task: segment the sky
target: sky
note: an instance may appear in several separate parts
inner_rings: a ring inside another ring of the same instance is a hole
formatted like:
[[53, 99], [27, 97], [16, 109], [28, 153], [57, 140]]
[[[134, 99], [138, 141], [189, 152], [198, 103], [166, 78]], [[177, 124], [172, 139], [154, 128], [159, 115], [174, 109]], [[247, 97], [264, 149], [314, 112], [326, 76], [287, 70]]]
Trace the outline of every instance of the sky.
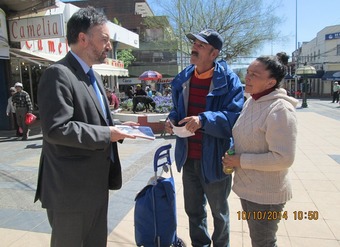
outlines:
[[[262, 0], [265, 2], [277, 1], [281, 3], [280, 7], [275, 11], [276, 15], [284, 18], [284, 22], [277, 27], [280, 32], [280, 36], [287, 38], [285, 42], [280, 43], [276, 42], [264, 44], [263, 49], [258, 52], [258, 54], [254, 54], [254, 56], [261, 55], [273, 55], [284, 50], [290, 57], [296, 46], [296, 32], [297, 34], [297, 42], [301, 42], [310, 41], [317, 36], [317, 33], [327, 26], [340, 25], [340, 0], [266, 0]], [[153, 11], [155, 15], [159, 14], [157, 8], [157, 0], [146, 0]], [[297, 12], [296, 9], [296, 2], [297, 4]], [[297, 25], [295, 24], [297, 19]]]
[[[317, 36], [317, 33], [327, 26], [340, 25], [340, 13], [339, 15], [340, 4], [339, 0], [283, 0], [280, 8], [276, 10], [276, 15], [285, 17], [285, 20], [278, 28], [282, 36], [290, 38], [287, 43], [280, 43], [266, 44], [261, 53], [268, 55], [272, 55], [284, 50], [289, 55], [296, 49], [296, 32], [297, 34], [297, 42], [308, 42]], [[296, 9], [296, 1], [297, 1], [297, 12]], [[268, 2], [273, 0], [264, 0]]]

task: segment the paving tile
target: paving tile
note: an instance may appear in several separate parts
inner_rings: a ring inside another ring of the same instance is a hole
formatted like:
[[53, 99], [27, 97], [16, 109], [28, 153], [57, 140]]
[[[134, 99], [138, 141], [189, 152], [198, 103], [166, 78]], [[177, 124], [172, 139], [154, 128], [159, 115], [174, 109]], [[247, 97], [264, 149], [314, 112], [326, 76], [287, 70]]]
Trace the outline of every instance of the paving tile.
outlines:
[[301, 180], [306, 190], [309, 191], [334, 192], [338, 192], [338, 190], [334, 184], [330, 181], [326, 180], [318, 180], [317, 184], [315, 181], [316, 180], [311, 180], [303, 179], [305, 180]]
[[1, 246], [8, 247], [10, 247], [13, 243], [19, 239], [21, 239], [26, 233], [26, 231], [16, 230], [5, 228], [0, 228], [0, 239]]
[[330, 228], [335, 237], [339, 242], [340, 238], [340, 230], [339, 232], [340, 226], [340, 221], [339, 221], [337, 216], [336, 220], [334, 216], [334, 219], [326, 220], [326, 222]]
[[320, 172], [315, 172], [303, 171], [299, 172], [301, 171], [296, 171], [296, 175], [297, 175], [299, 179], [304, 180], [302, 179], [316, 180], [314, 181], [323, 180], [327, 180], [327, 177], [319, 171]]
[[315, 237], [305, 238], [307, 237], [290, 237], [290, 242], [292, 247], [340, 247], [339, 241], [335, 240], [322, 239]]
[[38, 233], [29, 232], [25, 232], [25, 236], [24, 234], [21, 238], [19, 238], [14, 242], [7, 247], [46, 247], [50, 245], [50, 234]]
[[304, 220], [298, 220], [290, 219], [283, 223], [287, 226], [286, 227], [289, 237], [296, 237], [313, 238], [316, 236], [320, 239], [324, 239], [335, 240], [334, 236], [325, 220], [321, 219], [315, 221], [311, 221], [303, 219]]

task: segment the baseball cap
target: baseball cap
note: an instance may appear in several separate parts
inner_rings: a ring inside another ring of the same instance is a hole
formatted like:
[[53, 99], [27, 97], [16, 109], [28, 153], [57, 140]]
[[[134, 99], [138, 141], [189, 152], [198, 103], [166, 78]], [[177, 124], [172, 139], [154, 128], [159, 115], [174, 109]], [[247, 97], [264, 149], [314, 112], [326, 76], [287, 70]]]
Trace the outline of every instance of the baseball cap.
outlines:
[[19, 82], [16, 82], [14, 86], [15, 87], [19, 87], [23, 88], [23, 84]]
[[189, 33], [185, 36], [189, 39], [192, 40], [196, 40], [196, 39], [208, 44], [209, 44], [215, 48], [216, 49], [221, 50], [222, 48], [223, 43], [223, 39], [221, 35], [216, 31], [212, 29], [206, 29], [197, 34]]

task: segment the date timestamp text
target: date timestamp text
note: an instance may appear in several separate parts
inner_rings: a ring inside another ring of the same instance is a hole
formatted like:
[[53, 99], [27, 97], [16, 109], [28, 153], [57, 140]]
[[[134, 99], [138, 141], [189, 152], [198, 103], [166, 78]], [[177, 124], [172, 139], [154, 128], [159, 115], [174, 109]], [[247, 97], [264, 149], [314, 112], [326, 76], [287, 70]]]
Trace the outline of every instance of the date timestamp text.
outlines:
[[302, 221], [300, 220], [310, 220], [310, 221], [319, 219], [319, 212], [317, 211], [304, 211], [298, 210], [300, 211], [292, 211], [294, 212], [290, 213], [287, 211], [239, 211], [237, 212], [237, 216], [238, 220], [251, 220], [249, 219], [256, 220], [286, 220], [290, 219]]

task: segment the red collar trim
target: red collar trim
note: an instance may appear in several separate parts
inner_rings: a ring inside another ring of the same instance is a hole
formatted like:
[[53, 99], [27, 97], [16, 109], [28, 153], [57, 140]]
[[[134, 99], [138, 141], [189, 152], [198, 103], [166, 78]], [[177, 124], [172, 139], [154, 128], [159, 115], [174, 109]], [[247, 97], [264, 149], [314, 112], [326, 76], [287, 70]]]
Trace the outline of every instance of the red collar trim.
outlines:
[[251, 95], [254, 100], [257, 100], [262, 97], [266, 95], [267, 95], [275, 90], [274, 86], [273, 88], [266, 89], [265, 91], [255, 94], [253, 94]]

